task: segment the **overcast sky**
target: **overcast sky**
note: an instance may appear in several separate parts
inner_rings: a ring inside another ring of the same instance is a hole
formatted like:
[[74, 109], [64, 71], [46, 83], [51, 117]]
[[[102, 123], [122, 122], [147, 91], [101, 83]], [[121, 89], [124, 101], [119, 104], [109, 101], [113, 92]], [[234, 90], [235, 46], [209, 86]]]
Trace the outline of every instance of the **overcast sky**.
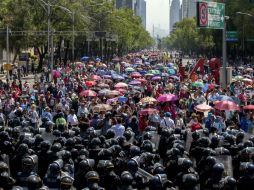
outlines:
[[[170, 0], [146, 0], [147, 4], [147, 30], [152, 33], [153, 23], [156, 27], [160, 26], [160, 28], [166, 30], [167, 34], [169, 31], [169, 6]], [[182, 0], [180, 0], [181, 3]]]

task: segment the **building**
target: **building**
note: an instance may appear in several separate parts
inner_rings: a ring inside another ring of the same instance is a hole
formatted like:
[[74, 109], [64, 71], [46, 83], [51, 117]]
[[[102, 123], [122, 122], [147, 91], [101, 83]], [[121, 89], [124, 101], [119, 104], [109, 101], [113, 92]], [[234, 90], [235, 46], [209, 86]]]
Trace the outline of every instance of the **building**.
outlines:
[[131, 8], [129, 9], [135, 10], [135, 8], [136, 0], [116, 0], [116, 8]]
[[197, 16], [196, 15], [196, 4], [197, 0], [189, 0], [188, 3], [188, 13], [187, 17], [190, 18]]
[[143, 26], [144, 26], [145, 29], [146, 27], [146, 1], [144, 0], [136, 0], [135, 9], [135, 15], [139, 16], [141, 18]]
[[182, 14], [182, 19], [187, 18], [191, 18], [196, 16], [196, 4], [197, 0], [182, 0], [182, 11], [180, 12], [182, 12], [181, 16]]
[[175, 23], [180, 21], [180, 17], [179, 13], [180, 9], [180, 0], [172, 0], [170, 7], [170, 23], [169, 27], [170, 25], [169, 32], [171, 33], [173, 31]]

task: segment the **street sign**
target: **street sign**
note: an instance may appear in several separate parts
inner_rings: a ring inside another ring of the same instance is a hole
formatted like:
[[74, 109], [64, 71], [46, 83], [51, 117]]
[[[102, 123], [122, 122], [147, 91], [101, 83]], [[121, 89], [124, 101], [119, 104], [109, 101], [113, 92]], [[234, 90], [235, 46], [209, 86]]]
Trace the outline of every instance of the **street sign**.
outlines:
[[12, 65], [10, 64], [4, 64], [3, 66], [4, 70], [8, 71], [12, 70]]
[[224, 3], [211, 2], [205, 1], [200, 1], [198, 2], [197, 3], [197, 23], [198, 27], [203, 28], [220, 29], [224, 29], [225, 5]]
[[227, 31], [226, 34], [226, 41], [231, 42], [237, 42], [238, 40], [238, 32], [236, 31]]

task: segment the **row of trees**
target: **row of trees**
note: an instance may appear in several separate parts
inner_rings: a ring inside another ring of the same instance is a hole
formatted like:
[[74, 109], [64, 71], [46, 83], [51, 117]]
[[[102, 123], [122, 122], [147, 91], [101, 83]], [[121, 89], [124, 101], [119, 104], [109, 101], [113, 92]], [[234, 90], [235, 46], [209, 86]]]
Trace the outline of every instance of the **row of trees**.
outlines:
[[[193, 52], [200, 54], [212, 54], [217, 56], [221, 56], [222, 40], [222, 30], [198, 29], [196, 23], [196, 18], [185, 18], [180, 22], [175, 24], [175, 30], [167, 37], [163, 39], [163, 43], [164, 47], [180, 49], [186, 53]], [[227, 31], [237, 31], [238, 35], [238, 42], [228, 42], [228, 53], [233, 57], [237, 55], [241, 56], [245, 56], [253, 54], [254, 43], [249, 41], [250, 38], [254, 38], [254, 33], [253, 29], [254, 25], [254, 17], [249, 17], [251, 16], [236, 14], [239, 12], [248, 13], [254, 15], [254, 1], [248, 0], [226, 0], [228, 1], [217, 0], [217, 2], [224, 2], [226, 9], [226, 15], [230, 18], [227, 22]]]
[[[68, 13], [55, 5], [59, 5], [67, 8], [74, 13], [75, 23], [74, 22], [75, 31], [105, 31], [114, 33], [118, 35], [118, 41], [115, 46], [118, 53], [123, 53], [127, 51], [142, 49], [152, 46], [154, 42], [148, 33], [142, 25], [141, 19], [133, 14], [132, 10], [124, 9], [116, 9], [114, 5], [114, 1], [94, 0], [44, 0], [44, 2], [41, 0], [0, 0], [0, 28], [6, 28], [7, 26], [13, 31], [47, 31], [47, 22], [48, 16], [46, 3], [52, 4], [50, 17], [52, 29], [56, 31], [72, 31], [72, 20]], [[47, 44], [47, 36], [33, 35], [34, 36], [25, 35], [23, 36], [10, 36], [10, 49], [14, 51], [16, 55], [22, 50], [30, 47], [34, 47], [36, 48], [40, 58], [40, 66], [41, 66], [48, 53]], [[65, 61], [71, 57], [71, 46], [72, 34], [54, 36], [54, 42], [57, 56], [60, 56], [60, 49], [62, 40], [64, 40], [66, 46], [64, 55]], [[75, 58], [78, 58], [86, 53], [86, 40], [87, 36], [83, 33], [75, 33]], [[2, 33], [0, 36], [0, 46], [5, 47], [6, 41], [6, 34]]]

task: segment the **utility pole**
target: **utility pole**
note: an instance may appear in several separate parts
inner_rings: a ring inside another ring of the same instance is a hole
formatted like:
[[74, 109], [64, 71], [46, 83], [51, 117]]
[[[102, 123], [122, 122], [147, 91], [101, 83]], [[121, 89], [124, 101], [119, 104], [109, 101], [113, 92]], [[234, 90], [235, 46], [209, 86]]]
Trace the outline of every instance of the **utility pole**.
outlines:
[[227, 85], [227, 68], [226, 70], [227, 66], [227, 57], [226, 52], [227, 54], [226, 43], [226, 33], [227, 23], [226, 23], [229, 18], [230, 17], [226, 16], [224, 18], [224, 28], [222, 32], [223, 33], [222, 36], [223, 37], [222, 40], [223, 40], [222, 45], [222, 53], [223, 67], [224, 79], [225, 79], [223, 84], [223, 88], [226, 89]]
[[50, 67], [50, 71], [53, 69], [52, 64], [50, 61], [50, 23], [51, 25], [50, 21], [51, 23], [50, 18], [51, 13], [49, 0], [48, 0], [47, 5], [48, 11], [47, 9], [48, 17], [48, 63]]
[[73, 11], [72, 13], [72, 60], [74, 63], [75, 59], [74, 61], [75, 52], [74, 50], [75, 46], [74, 48], [75, 44], [75, 16]]
[[[9, 54], [9, 27], [7, 24], [6, 34], [7, 32], [6, 37], [6, 59], [8, 65], [9, 63], [9, 57], [10, 59]], [[7, 81], [9, 81], [9, 70], [7, 70]]]

